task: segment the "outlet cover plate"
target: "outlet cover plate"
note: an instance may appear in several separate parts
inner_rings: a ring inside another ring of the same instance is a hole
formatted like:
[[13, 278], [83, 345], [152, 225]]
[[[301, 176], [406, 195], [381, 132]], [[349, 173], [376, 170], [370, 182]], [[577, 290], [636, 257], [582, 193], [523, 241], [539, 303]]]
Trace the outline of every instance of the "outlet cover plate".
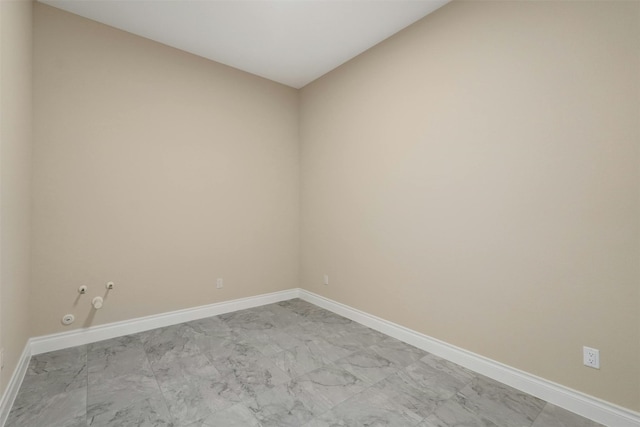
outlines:
[[583, 363], [585, 366], [597, 369], [600, 369], [600, 360], [599, 351], [600, 350], [584, 346], [583, 349]]

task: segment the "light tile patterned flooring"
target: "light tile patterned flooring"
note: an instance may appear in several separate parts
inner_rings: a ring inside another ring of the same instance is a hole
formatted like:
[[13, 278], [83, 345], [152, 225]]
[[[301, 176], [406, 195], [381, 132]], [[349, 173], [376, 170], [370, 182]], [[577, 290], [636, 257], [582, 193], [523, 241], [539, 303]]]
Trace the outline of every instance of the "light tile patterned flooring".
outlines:
[[348, 426], [437, 427], [594, 427], [599, 425], [559, 408], [298, 299], [227, 314], [82, 346], [34, 356], [8, 419], [6, 427], [145, 426], [201, 427], [269, 426], [320, 427]]

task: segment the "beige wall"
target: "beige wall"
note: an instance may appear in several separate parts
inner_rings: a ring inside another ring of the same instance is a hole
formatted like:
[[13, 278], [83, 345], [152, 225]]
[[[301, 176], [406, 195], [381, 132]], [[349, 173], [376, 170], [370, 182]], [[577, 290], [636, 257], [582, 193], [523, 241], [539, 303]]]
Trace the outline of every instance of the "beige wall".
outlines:
[[0, 375], [0, 395], [4, 391], [29, 336], [29, 315], [28, 311], [30, 220], [31, 205], [30, 196], [31, 173], [32, 120], [32, 3], [28, 1], [0, 1], [0, 345], [5, 351], [5, 365]]
[[[304, 288], [517, 368], [635, 410], [640, 410], [639, 182], [640, 104], [640, 2], [454, 2], [301, 90], [302, 257], [301, 282]], [[600, 348], [601, 370], [582, 367], [582, 345]], [[322, 274], [330, 275], [330, 286], [322, 286]]]
[[[303, 287], [515, 367], [635, 410], [640, 410], [640, 325], [639, 228], [640, 3], [634, 2], [454, 2], [302, 90], [299, 111], [297, 91], [39, 4], [35, 6], [35, 112], [33, 254], [31, 298], [32, 336], [147, 315], [298, 286], [298, 264]], [[20, 295], [7, 307], [3, 268], [2, 341], [7, 343], [6, 320], [25, 322], [25, 287], [9, 288]], [[580, 365], [582, 344], [601, 349], [602, 370], [591, 370]], [[109, 279], [117, 282], [103, 309], [92, 315], [88, 302]], [[5, 200], [14, 190], [5, 191], [5, 147], [3, 126], [2, 220], [4, 268], [6, 234]], [[24, 175], [28, 170], [26, 142], [15, 165]], [[59, 325], [64, 313], [74, 313], [78, 319], [70, 329]], [[83, 283], [90, 287], [88, 296], [78, 297], [76, 288]], [[11, 325], [11, 334], [23, 343], [26, 335]], [[215, 277], [225, 278], [225, 289], [215, 290]], [[24, 214], [16, 233], [28, 234]], [[330, 286], [321, 285], [324, 273], [330, 274]], [[24, 200], [15, 209], [28, 212]], [[298, 208], [303, 222], [298, 235]]]
[[[34, 233], [32, 303], [32, 335], [40, 335], [298, 287], [298, 161], [298, 93], [289, 88], [44, 5], [35, 5], [35, 58]], [[105, 294], [104, 283], [113, 279], [117, 288], [109, 294], [103, 309], [91, 313], [90, 298]], [[76, 314], [76, 323], [66, 329], [59, 321], [66, 312]], [[79, 297], [76, 289], [82, 284], [90, 287], [87, 295]], [[215, 290], [216, 277], [224, 278], [224, 289]]]

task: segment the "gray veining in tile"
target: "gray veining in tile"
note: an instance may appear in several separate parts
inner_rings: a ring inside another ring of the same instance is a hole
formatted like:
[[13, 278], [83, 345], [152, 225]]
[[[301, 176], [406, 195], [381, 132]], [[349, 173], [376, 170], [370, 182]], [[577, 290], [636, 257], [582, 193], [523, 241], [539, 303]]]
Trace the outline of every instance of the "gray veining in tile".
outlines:
[[270, 313], [275, 316], [277, 320], [277, 324], [281, 327], [283, 327], [287, 324], [295, 323], [301, 321], [302, 317], [301, 315], [290, 309], [284, 307], [278, 303], [274, 303], [254, 308], [253, 310], [260, 311], [265, 311]]
[[497, 425], [511, 427], [530, 426], [543, 409], [545, 402], [532, 396], [482, 376], [476, 376], [471, 383], [454, 396], [454, 400], [468, 411], [493, 422]]
[[221, 378], [213, 378], [193, 376], [186, 380], [181, 380], [162, 383], [161, 390], [172, 417], [179, 425], [205, 419], [218, 412], [234, 405], [241, 401], [237, 393]]
[[360, 426], [475, 427], [604, 427], [409, 345], [299, 299], [294, 299], [49, 353], [33, 356], [5, 427], [153, 426], [176, 427]]
[[151, 364], [151, 368], [156, 378], [160, 384], [167, 382], [188, 381], [194, 378], [213, 378], [219, 376], [220, 374], [211, 361], [203, 354], [196, 354], [180, 357], [165, 357]]
[[98, 342], [88, 345], [87, 356], [87, 363], [88, 371], [90, 376], [98, 376], [101, 378], [112, 378], [132, 373], [135, 373], [147, 366], [147, 355], [141, 342], [139, 337], [130, 335]]
[[239, 367], [264, 357], [264, 355], [255, 347], [235, 338], [210, 338], [201, 338], [198, 342], [198, 347], [201, 351], [212, 363], [215, 368], [221, 373], [228, 373]]
[[302, 340], [285, 332], [282, 328], [272, 328], [274, 329], [252, 330], [243, 330], [240, 334], [244, 341], [258, 349], [264, 356], [272, 356], [285, 350], [303, 344]]
[[7, 421], [6, 427], [35, 426], [49, 426], [52, 421], [64, 427], [82, 425], [86, 422], [87, 377], [86, 358], [86, 345], [63, 350], [32, 356], [26, 374]]
[[236, 364], [230, 371], [224, 371], [220, 377], [219, 381], [223, 382], [226, 386], [242, 399], [251, 398], [260, 393], [273, 388], [278, 385], [288, 382], [291, 378], [284, 372], [277, 367], [273, 360], [264, 357], [254, 360], [246, 360]]
[[428, 355], [412, 364], [381, 381], [373, 386], [398, 404], [424, 417], [428, 416], [435, 410], [439, 403], [450, 398], [458, 391], [471, 382], [474, 377], [471, 372], [463, 368], [445, 361], [432, 355]]
[[218, 317], [210, 317], [187, 322], [184, 324], [194, 331], [194, 334], [199, 334], [207, 336], [224, 337], [228, 337], [232, 334], [233, 330]]
[[557, 406], [547, 403], [540, 414], [538, 416], [532, 426], [533, 427], [605, 427], [600, 424], [580, 416]]
[[322, 327], [314, 330], [314, 334], [318, 337], [314, 337], [313, 340], [322, 340], [337, 348], [341, 348], [345, 355], [360, 351], [367, 347], [374, 344], [377, 341], [373, 335], [362, 335], [345, 331], [331, 327]]
[[[506, 427], [506, 425], [499, 425], [495, 423], [490, 419], [486, 418], [482, 413], [477, 414], [466, 408], [454, 399], [450, 399], [439, 406], [433, 414], [429, 415], [418, 427], [451, 427], [455, 426], [474, 427]], [[516, 427], [528, 426], [531, 424], [523, 424]]]
[[314, 351], [310, 346], [305, 345], [301, 345], [281, 352], [275, 355], [274, 358], [276, 365], [282, 370], [288, 374], [291, 378], [295, 378], [299, 376], [321, 367], [328, 363], [323, 359], [321, 355]]
[[277, 315], [274, 311], [268, 310], [258, 308], [256, 309], [252, 309], [229, 313], [218, 316], [221, 320], [231, 328], [241, 333], [244, 331], [254, 331], [272, 329], [283, 327], [290, 323], [290, 320]]
[[348, 323], [339, 329], [340, 335], [344, 343], [351, 342], [361, 347], [367, 347], [381, 342], [389, 338], [389, 337], [379, 332], [364, 326], [355, 322]]
[[317, 306], [307, 302], [298, 298], [285, 301], [276, 304], [292, 312], [305, 317], [312, 313], [323, 311], [323, 309]]
[[475, 373], [461, 366], [432, 354], [428, 354], [419, 360], [430, 367], [447, 374], [453, 377], [460, 382], [466, 384], [470, 383], [476, 375]]
[[343, 326], [352, 324], [354, 322], [346, 318], [326, 310], [317, 310], [309, 312], [306, 316], [304, 316], [306, 320], [319, 324], [322, 324], [335, 327], [339, 325]]
[[306, 424], [305, 427], [364, 426], [378, 426], [411, 427], [415, 426], [423, 417], [398, 404], [377, 390], [370, 388], [356, 395], [334, 408], [330, 411]]
[[310, 393], [306, 390], [297, 387], [295, 383], [288, 383], [277, 386], [272, 389], [256, 395], [249, 399], [245, 400], [245, 403], [259, 421], [262, 426], [267, 427], [274, 427], [287, 426], [294, 427], [302, 425], [314, 417], [320, 415], [328, 410], [332, 405], [320, 395]]
[[341, 367], [369, 384], [375, 383], [383, 379], [396, 372], [398, 369], [392, 362], [376, 353], [367, 350], [357, 352], [336, 361], [336, 365]]
[[[442, 363], [428, 364], [420, 360], [399, 371], [397, 375], [404, 382], [411, 385], [416, 388], [426, 391], [432, 401], [437, 402], [449, 399], [474, 379], [474, 376], [467, 374], [462, 371], [455, 371], [451, 369], [446, 365]], [[433, 359], [427, 359], [429, 362]]]
[[224, 410], [217, 412], [206, 419], [197, 427], [260, 427], [260, 424], [253, 414], [245, 405], [238, 404]]
[[425, 417], [432, 413], [435, 409], [437, 405], [437, 400], [433, 398], [433, 392], [428, 389], [421, 388], [413, 381], [397, 374], [393, 374], [385, 379], [373, 385], [372, 388], [379, 391], [397, 404], [415, 413]]
[[11, 411], [7, 421], [4, 427], [49, 427], [53, 426], [62, 427], [70, 427], [85, 426], [87, 421], [86, 388], [78, 388], [68, 392], [55, 394], [50, 396], [44, 396], [36, 395], [37, 398], [33, 399], [17, 398]]
[[327, 402], [332, 406], [336, 405], [365, 389], [367, 385], [364, 381], [354, 375], [343, 368], [333, 364], [318, 369], [294, 380], [292, 386], [293, 390], [299, 390], [300, 393], [309, 393], [317, 396]]
[[32, 356], [28, 368], [28, 374], [31, 375], [54, 371], [62, 371], [75, 370], [77, 367], [86, 363], [87, 346], [84, 345]]
[[87, 413], [89, 417], [106, 412], [114, 412], [129, 407], [131, 403], [151, 398], [156, 399], [161, 399], [161, 393], [157, 382], [149, 366], [148, 360], [146, 361], [137, 372], [113, 377], [96, 374], [89, 374], [88, 380], [87, 401]]
[[405, 367], [419, 360], [428, 354], [426, 352], [410, 345], [396, 339], [389, 337], [372, 346], [371, 345], [370, 349], [385, 358], [396, 364], [400, 368]]
[[227, 383], [222, 380], [222, 376], [209, 359], [203, 354], [192, 348], [187, 354], [181, 357], [175, 353], [169, 352], [152, 364], [152, 368], [173, 419], [181, 425], [208, 417], [212, 414], [235, 404], [240, 401], [236, 392], [232, 391]]
[[197, 338], [203, 335], [196, 330], [191, 324], [179, 324], [142, 333], [140, 335], [145, 351], [150, 362], [155, 363], [165, 359], [173, 359], [183, 357], [189, 355], [196, 355], [201, 353], [201, 349], [197, 345]]
[[155, 397], [139, 400], [123, 405], [116, 410], [109, 410], [97, 413], [87, 418], [87, 424], [92, 427], [155, 427], [159, 426], [164, 427], [172, 427], [177, 426], [172, 420], [167, 409], [165, 402], [160, 398]]
[[291, 336], [301, 341], [310, 341], [321, 339], [329, 342], [333, 340], [337, 340], [342, 339], [340, 333], [340, 329], [329, 325], [310, 321], [304, 320], [298, 323], [289, 325], [284, 328], [284, 331]]
[[33, 356], [30, 361], [25, 377], [20, 389], [21, 393], [20, 397], [26, 398], [30, 396], [37, 398], [41, 396], [53, 395], [72, 391], [79, 388], [87, 388], [87, 346], [80, 346]]

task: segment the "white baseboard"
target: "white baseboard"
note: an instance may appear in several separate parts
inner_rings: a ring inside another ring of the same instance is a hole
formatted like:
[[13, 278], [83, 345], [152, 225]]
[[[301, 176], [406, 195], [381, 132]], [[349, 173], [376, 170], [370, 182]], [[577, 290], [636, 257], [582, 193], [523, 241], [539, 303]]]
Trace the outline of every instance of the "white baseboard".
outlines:
[[29, 342], [27, 342], [19, 359], [16, 367], [14, 370], [11, 378], [4, 393], [0, 399], [0, 426], [4, 426], [6, 422], [25, 375], [29, 364], [31, 354]]
[[31, 350], [31, 354], [35, 355], [43, 353], [91, 343], [113, 338], [209, 317], [295, 298], [299, 296], [299, 289], [292, 289], [277, 292], [223, 302], [165, 313], [138, 318], [55, 334], [31, 338], [29, 341]]
[[640, 414], [492, 360], [332, 300], [302, 289], [293, 289], [283, 291], [139, 318], [51, 335], [31, 338], [27, 344], [5, 392], [0, 401], [0, 426], [4, 425], [26, 372], [31, 355], [53, 351], [162, 327], [282, 301], [298, 297], [311, 303], [429, 352], [575, 413], [610, 427], [640, 427]]
[[412, 330], [305, 290], [300, 289], [299, 293], [301, 299], [345, 317], [378, 331], [469, 369], [587, 418], [610, 427], [640, 427], [640, 413], [635, 412], [511, 367]]
[[28, 367], [31, 355], [34, 355], [90, 343], [167, 326], [255, 307], [287, 300], [299, 297], [299, 288], [228, 301], [166, 313], [144, 317], [44, 336], [30, 338], [26, 344], [18, 364], [5, 391], [0, 400], [0, 427], [4, 426], [23, 380]]

